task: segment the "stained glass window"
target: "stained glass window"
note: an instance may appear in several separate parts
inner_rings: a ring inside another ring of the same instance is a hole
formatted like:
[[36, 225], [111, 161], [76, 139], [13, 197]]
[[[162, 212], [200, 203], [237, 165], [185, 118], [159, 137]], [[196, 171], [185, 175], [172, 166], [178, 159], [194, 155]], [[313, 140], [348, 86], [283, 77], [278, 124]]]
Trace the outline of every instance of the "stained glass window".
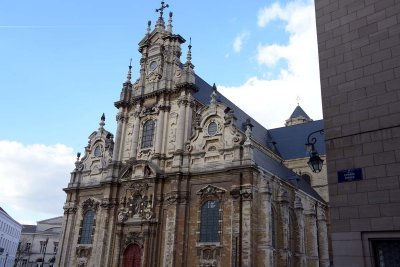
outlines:
[[155, 123], [153, 120], [149, 120], [144, 124], [143, 128], [142, 141], [141, 148], [145, 148], [152, 147], [153, 145], [153, 139], [154, 135]]
[[211, 200], [204, 203], [201, 209], [200, 235], [200, 242], [219, 242], [219, 204], [216, 200]]
[[93, 210], [88, 210], [84, 215], [80, 236], [80, 244], [91, 244], [92, 242], [92, 237], [94, 225], [94, 215], [95, 215]]

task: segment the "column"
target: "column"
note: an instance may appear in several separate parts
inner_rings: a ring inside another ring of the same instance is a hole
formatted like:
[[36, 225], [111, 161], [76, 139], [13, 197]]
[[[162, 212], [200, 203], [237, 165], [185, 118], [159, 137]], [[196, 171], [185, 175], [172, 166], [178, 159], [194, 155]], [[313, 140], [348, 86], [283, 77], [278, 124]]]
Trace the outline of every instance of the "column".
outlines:
[[122, 129], [122, 122], [121, 118], [123, 115], [121, 109], [120, 112], [117, 114], [116, 119], [118, 123], [117, 124], [117, 128], [115, 142], [113, 152], [112, 160], [114, 161], [118, 161], [119, 159], [119, 155], [121, 139]]
[[176, 134], [176, 150], [181, 151], [182, 151], [183, 147], [183, 143], [185, 128], [186, 108], [186, 98], [184, 94], [184, 92], [183, 91], [179, 100], [178, 99], [179, 110], [177, 127]]
[[155, 153], [158, 157], [161, 153], [161, 152], [163, 141], [164, 123], [164, 119], [165, 107], [164, 102], [159, 108], [158, 120], [156, 126], [156, 132], [155, 149]]
[[[185, 122], [186, 128], [185, 126], [184, 140], [185, 142], [189, 140], [191, 134], [192, 118], [192, 107], [193, 103], [189, 100], [186, 106], [186, 115]], [[190, 94], [189, 93], [188, 99], [190, 100], [191, 98]]]
[[136, 158], [137, 154], [138, 140], [139, 136], [140, 124], [140, 120], [139, 116], [140, 110], [140, 105], [138, 104], [135, 111], [134, 118], [133, 131], [132, 138], [131, 157], [132, 158]]

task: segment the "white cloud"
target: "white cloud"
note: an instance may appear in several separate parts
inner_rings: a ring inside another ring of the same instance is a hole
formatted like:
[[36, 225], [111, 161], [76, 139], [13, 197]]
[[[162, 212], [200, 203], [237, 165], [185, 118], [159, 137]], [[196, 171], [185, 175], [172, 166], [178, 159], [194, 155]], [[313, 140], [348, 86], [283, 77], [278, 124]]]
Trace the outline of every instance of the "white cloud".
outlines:
[[234, 52], [239, 53], [242, 49], [244, 43], [248, 38], [250, 34], [249, 32], [243, 32], [241, 33], [235, 37], [233, 44], [233, 48]]
[[44, 219], [54, 216], [59, 216], [63, 214], [62, 206], [65, 201], [66, 195], [62, 190], [69, 183], [69, 174], [74, 167], [75, 155], [74, 157], [72, 148], [59, 144], [50, 146], [41, 144], [27, 145], [12, 141], [0, 140], [0, 205], [13, 217], [20, 222], [25, 223], [33, 223], [39, 219]]
[[317, 44], [314, 3], [308, 1], [292, 1], [283, 6], [277, 2], [260, 10], [258, 16], [258, 26], [267, 28], [270, 22], [277, 19], [285, 22], [285, 31], [290, 35], [286, 45], [276, 44], [258, 44], [256, 58], [260, 68], [266, 70], [260, 77], [268, 77], [272, 67], [276, 67], [278, 62], [283, 60], [287, 66], [280, 70], [278, 75], [271, 79], [252, 77], [243, 85], [236, 87], [230, 87], [218, 86], [220, 91], [261, 123], [268, 128], [282, 127], [296, 106], [296, 97], [300, 97], [300, 104], [308, 115], [314, 119], [321, 119], [322, 115]]

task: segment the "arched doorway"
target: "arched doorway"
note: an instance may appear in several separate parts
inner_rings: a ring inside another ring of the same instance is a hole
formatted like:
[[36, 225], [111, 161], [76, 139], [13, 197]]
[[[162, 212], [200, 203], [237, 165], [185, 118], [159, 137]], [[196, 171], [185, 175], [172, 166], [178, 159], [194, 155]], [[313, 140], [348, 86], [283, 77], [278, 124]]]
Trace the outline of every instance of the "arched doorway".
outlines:
[[124, 252], [123, 259], [123, 267], [140, 267], [141, 265], [141, 250], [138, 244], [131, 244], [127, 246]]

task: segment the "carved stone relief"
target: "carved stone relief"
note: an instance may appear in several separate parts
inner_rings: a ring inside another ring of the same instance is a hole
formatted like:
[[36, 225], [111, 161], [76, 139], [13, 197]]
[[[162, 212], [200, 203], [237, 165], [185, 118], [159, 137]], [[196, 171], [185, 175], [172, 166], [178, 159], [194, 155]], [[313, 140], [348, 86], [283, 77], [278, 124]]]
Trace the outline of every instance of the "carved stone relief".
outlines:
[[144, 220], [150, 220], [153, 216], [153, 195], [148, 195], [148, 190], [150, 186], [146, 183], [135, 182], [130, 184], [126, 190], [126, 195], [121, 201], [121, 206], [119, 210], [118, 216], [118, 220], [121, 224], [126, 221], [130, 218], [136, 218]]
[[134, 243], [138, 244], [142, 249], [143, 247], [144, 242], [142, 233], [136, 232], [130, 232], [124, 236], [124, 242], [125, 246], [130, 245], [128, 244]]
[[84, 214], [87, 210], [91, 209], [95, 211], [97, 211], [98, 208], [100, 203], [92, 198], [89, 198], [83, 202], [82, 205], [82, 214]]

